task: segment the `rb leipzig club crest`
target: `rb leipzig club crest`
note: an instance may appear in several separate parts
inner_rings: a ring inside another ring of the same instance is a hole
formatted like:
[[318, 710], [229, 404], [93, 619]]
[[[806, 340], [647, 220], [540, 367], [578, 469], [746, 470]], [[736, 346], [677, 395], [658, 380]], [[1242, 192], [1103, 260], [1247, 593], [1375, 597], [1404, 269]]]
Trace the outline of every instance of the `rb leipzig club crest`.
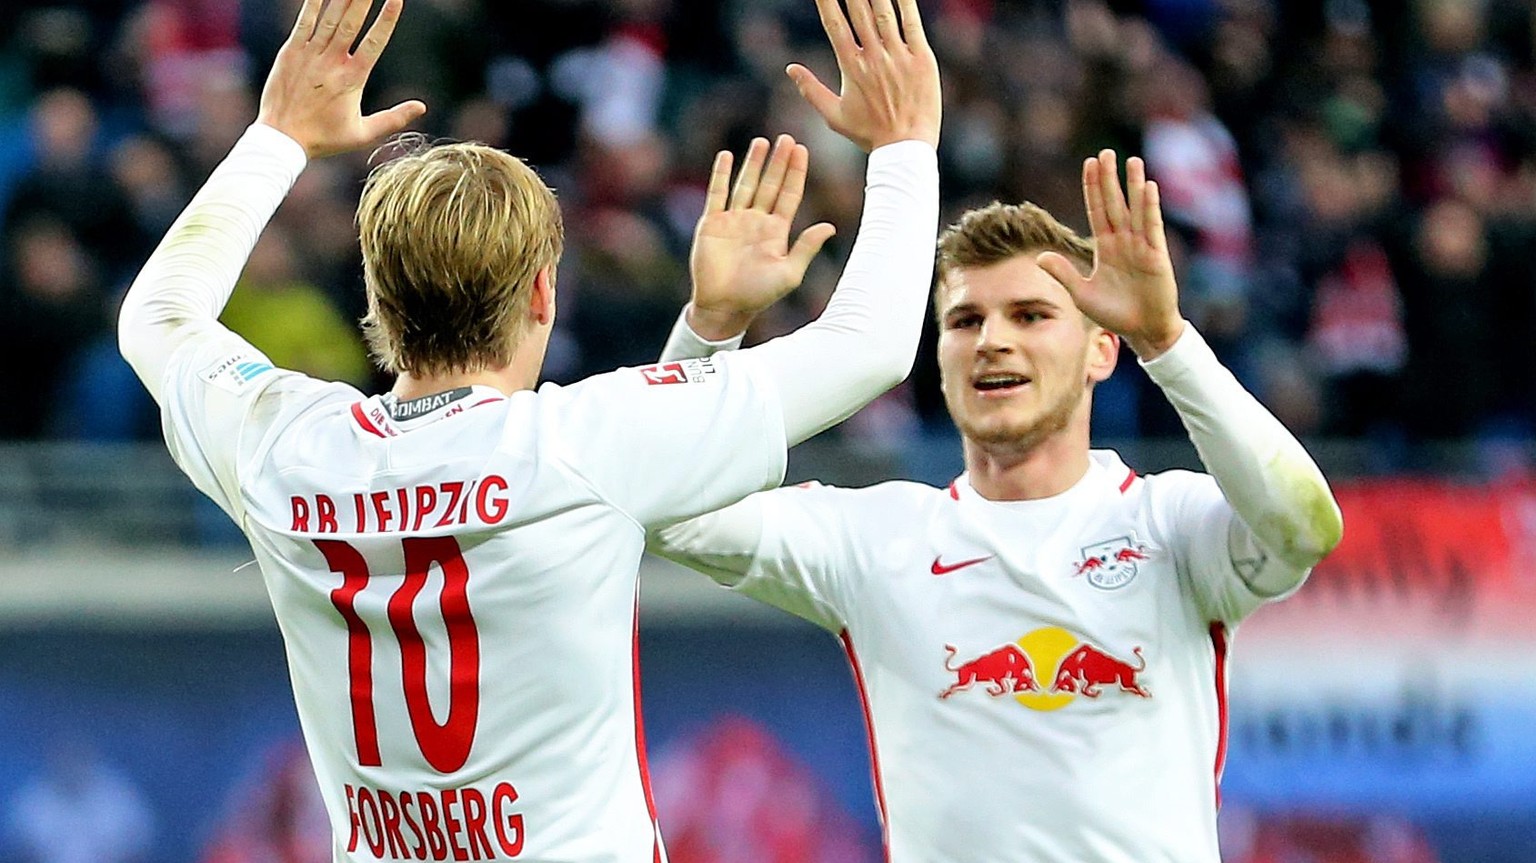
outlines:
[[1074, 577], [1083, 577], [1094, 587], [1104, 590], [1114, 590], [1129, 584], [1138, 573], [1137, 562], [1149, 560], [1151, 552], [1146, 545], [1139, 543], [1131, 536], [1122, 536], [1092, 544], [1081, 549], [1082, 556], [1074, 565]]

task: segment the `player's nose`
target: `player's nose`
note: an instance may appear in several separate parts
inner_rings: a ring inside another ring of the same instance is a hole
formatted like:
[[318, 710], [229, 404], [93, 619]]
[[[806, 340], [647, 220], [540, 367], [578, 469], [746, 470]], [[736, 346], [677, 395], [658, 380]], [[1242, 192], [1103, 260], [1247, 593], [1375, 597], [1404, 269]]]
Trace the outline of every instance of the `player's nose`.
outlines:
[[1000, 354], [1012, 353], [1013, 348], [1011, 343], [1006, 337], [1006, 327], [1003, 321], [993, 316], [988, 316], [981, 323], [976, 344], [977, 353], [982, 356], [994, 356]]

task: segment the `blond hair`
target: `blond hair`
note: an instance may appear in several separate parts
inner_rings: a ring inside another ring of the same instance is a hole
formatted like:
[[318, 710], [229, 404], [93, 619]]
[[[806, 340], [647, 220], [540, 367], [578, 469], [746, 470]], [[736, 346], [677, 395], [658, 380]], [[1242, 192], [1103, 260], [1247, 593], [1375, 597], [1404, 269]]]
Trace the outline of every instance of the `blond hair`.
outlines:
[[[1092, 269], [1094, 257], [1093, 243], [1062, 223], [1044, 209], [1032, 203], [1006, 204], [995, 201], [986, 206], [968, 211], [956, 222], [945, 229], [939, 237], [936, 265], [938, 287], [942, 288], [949, 274], [960, 268], [983, 267], [1003, 262], [1019, 255], [1053, 251], [1063, 255], [1086, 271]], [[936, 288], [934, 296], [935, 313], [940, 313], [944, 291]]]
[[377, 167], [367, 179], [357, 214], [369, 308], [362, 325], [371, 351], [379, 365], [392, 373], [424, 376], [507, 366], [523, 335], [534, 281], [540, 270], [557, 264], [563, 249], [563, 221], [553, 193], [530, 167], [517, 158], [489, 146], [471, 143], [430, 146], [421, 141], [408, 143], [406, 155]]

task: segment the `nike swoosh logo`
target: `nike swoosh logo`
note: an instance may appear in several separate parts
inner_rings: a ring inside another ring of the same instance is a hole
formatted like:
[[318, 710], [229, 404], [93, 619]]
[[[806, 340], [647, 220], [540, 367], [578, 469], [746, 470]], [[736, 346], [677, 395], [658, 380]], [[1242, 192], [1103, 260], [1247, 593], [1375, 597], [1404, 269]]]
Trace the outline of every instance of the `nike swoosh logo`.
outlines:
[[936, 557], [931, 567], [931, 573], [935, 576], [943, 576], [964, 568], [987, 561], [992, 559], [992, 555], [983, 557], [962, 561], [946, 565], [941, 562], [941, 557]]

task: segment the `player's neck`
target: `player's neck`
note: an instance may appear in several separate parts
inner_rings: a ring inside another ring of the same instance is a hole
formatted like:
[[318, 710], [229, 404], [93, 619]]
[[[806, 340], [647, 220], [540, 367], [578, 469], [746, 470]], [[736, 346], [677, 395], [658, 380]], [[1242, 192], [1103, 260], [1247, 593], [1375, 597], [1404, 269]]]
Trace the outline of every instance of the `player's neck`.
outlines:
[[509, 395], [519, 389], [528, 388], [510, 386], [504, 369], [500, 372], [484, 371], [472, 373], [449, 374], [418, 377], [408, 374], [402, 374], [391, 389], [392, 394], [402, 402], [466, 387], [479, 386], [491, 387]]
[[530, 374], [516, 368], [515, 364], [498, 369], [417, 377], [406, 372], [398, 377], [391, 391], [399, 400], [406, 401], [456, 389], [475, 386], [491, 387], [508, 396], [520, 390], [533, 389], [537, 381], [537, 371]]
[[982, 498], [995, 501], [1035, 500], [1051, 497], [1067, 491], [1085, 476], [1090, 466], [1089, 441], [1085, 423], [1079, 430], [1075, 424], [1025, 447], [994, 446], [966, 439], [964, 443], [965, 461], [970, 484]]
[[509, 396], [519, 391], [535, 389], [541, 373], [548, 333], [541, 333], [542, 338], [524, 340], [514, 351], [510, 363], [498, 368], [434, 375], [416, 376], [406, 372], [399, 376], [391, 391], [401, 402], [464, 387], [477, 386], [491, 387]]

